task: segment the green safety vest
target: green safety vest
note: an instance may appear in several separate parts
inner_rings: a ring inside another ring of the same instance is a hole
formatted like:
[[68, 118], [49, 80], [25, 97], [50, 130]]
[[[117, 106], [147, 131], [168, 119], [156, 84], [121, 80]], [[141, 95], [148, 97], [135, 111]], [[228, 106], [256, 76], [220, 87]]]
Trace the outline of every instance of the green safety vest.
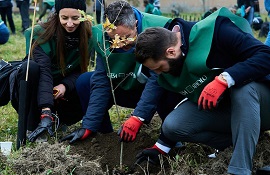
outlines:
[[[47, 42], [40, 45], [40, 46], [45, 53], [51, 58], [51, 65], [52, 75], [54, 79], [55, 79], [59, 78], [63, 76], [62, 73], [61, 69], [58, 65], [56, 55], [56, 44], [54, 39], [52, 39]], [[80, 56], [78, 48], [75, 49], [67, 51], [65, 60], [65, 66], [66, 64], [65, 73], [67, 74], [80, 67]], [[29, 52], [30, 41], [31, 33], [31, 28], [28, 28], [25, 32], [24, 34], [26, 39], [26, 54], [30, 53]], [[33, 40], [36, 40], [39, 36], [40, 33], [44, 31], [44, 30], [40, 25], [36, 25], [35, 27], [34, 25], [33, 36]], [[88, 50], [90, 51], [92, 48], [92, 42], [89, 38], [89, 43]]]
[[[137, 80], [138, 76], [138, 70], [141, 64], [140, 64], [135, 61], [135, 57], [134, 53], [112, 53], [110, 50], [110, 44], [108, 40], [103, 43], [104, 39], [103, 41], [104, 32], [102, 24], [94, 26], [92, 29], [93, 35], [93, 43], [96, 44], [95, 48], [96, 52], [102, 56], [102, 59], [107, 72], [108, 77], [112, 79], [114, 87], [120, 87], [125, 90], [135, 89], [139, 88], [143, 88], [144, 85]], [[145, 13], [143, 13], [142, 24], [142, 30], [151, 27], [164, 27], [166, 23], [171, 21], [171, 19], [166, 17], [153, 15]], [[104, 48], [105, 45], [105, 50]]]
[[43, 3], [46, 3], [50, 5], [51, 7], [55, 5], [55, 0], [43, 0]]
[[179, 93], [189, 98], [192, 102], [197, 102], [203, 88], [210, 82], [214, 79], [214, 77], [221, 73], [224, 69], [209, 69], [206, 65], [206, 61], [208, 57], [210, 50], [212, 42], [214, 30], [216, 19], [219, 16], [223, 16], [227, 17], [234, 23], [244, 32], [252, 34], [252, 31], [250, 26], [246, 19], [235, 15], [230, 12], [227, 8], [223, 7], [209, 16], [203, 20], [197, 23], [192, 27], [189, 38], [189, 49], [182, 70], [180, 77], [173, 76], [169, 74], [163, 73], [159, 75], [158, 79], [158, 83], [163, 87], [168, 90]]

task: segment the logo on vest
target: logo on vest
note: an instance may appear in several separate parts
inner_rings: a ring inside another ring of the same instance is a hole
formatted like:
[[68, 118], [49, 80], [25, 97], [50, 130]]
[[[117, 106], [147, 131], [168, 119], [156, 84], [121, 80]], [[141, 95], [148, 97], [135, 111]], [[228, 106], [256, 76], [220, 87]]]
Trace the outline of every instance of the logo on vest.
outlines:
[[201, 78], [197, 79], [194, 83], [189, 85], [185, 87], [185, 90], [178, 92], [183, 95], [187, 95], [192, 93], [207, 80], [207, 76], [205, 75], [204, 74]]
[[136, 74], [133, 72], [129, 72], [131, 73], [107, 73], [107, 76], [112, 79], [120, 79], [118, 78], [122, 79], [125, 79], [130, 76], [132, 76], [132, 78], [136, 78]]

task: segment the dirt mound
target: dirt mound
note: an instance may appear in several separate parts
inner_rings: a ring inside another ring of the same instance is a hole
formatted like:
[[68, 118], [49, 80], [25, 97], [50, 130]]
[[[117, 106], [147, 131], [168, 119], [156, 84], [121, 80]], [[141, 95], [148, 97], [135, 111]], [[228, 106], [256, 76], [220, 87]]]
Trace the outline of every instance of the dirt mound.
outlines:
[[[186, 143], [184, 148], [173, 148], [169, 156], [164, 156], [161, 160], [161, 165], [156, 166], [146, 163], [141, 164], [141, 166], [133, 166], [136, 159], [137, 153], [145, 148], [150, 147], [155, 143], [157, 138], [153, 137], [153, 135], [157, 136], [159, 131], [157, 125], [151, 125], [143, 127], [139, 133], [135, 142], [121, 144], [116, 132], [105, 134], [98, 134], [83, 141], [70, 145], [66, 142], [62, 143], [55, 143], [51, 144], [47, 143], [38, 144], [32, 148], [30, 147], [22, 149], [21, 154], [15, 154], [7, 159], [0, 154], [0, 168], [4, 168], [7, 164], [11, 166], [13, 171], [17, 174], [41, 174], [60, 175], [71, 174], [75, 175], [106, 174], [122, 174], [155, 174], [163, 175], [161, 174], [195, 175], [199, 174], [216, 175], [226, 175], [228, 166], [232, 152], [232, 147], [218, 153], [216, 158], [211, 159], [207, 156], [215, 151], [211, 148], [203, 145], [191, 143]], [[269, 148], [270, 142], [270, 137], [264, 134], [260, 139], [254, 159], [253, 175], [257, 169], [266, 165], [270, 162], [270, 152]], [[120, 158], [121, 146], [123, 146], [122, 169], [120, 169]]]
[[56, 143], [56, 144], [43, 143], [38, 145], [34, 148], [24, 148], [18, 158], [16, 158], [11, 162], [13, 171], [17, 174], [23, 175], [28, 174], [48, 174], [52, 175], [77, 174], [104, 174], [102, 170], [98, 161], [93, 159], [90, 161], [87, 160], [82, 156], [78, 154], [68, 154], [70, 147], [65, 145]]
[[[208, 154], [213, 153], [213, 149], [203, 145], [190, 143], [186, 144], [185, 148], [180, 149], [174, 148], [168, 156], [164, 156], [159, 167], [146, 163], [145, 163], [140, 166], [133, 166], [136, 159], [136, 154], [144, 148], [152, 146], [155, 142], [147, 133], [141, 132], [138, 136], [138, 140], [133, 143], [123, 143], [123, 168], [120, 170], [120, 152], [121, 144], [116, 133], [104, 134], [99, 134], [82, 142], [78, 142], [70, 146], [65, 143], [58, 144], [60, 143], [51, 144], [45, 143], [37, 145], [35, 148], [25, 148], [20, 155], [11, 162], [13, 170], [16, 174], [49, 174], [58, 175], [71, 174], [75, 175], [106, 174], [153, 174], [163, 174], [194, 175], [198, 174], [217, 175], [227, 175], [227, 166], [228, 166], [232, 152], [232, 147], [218, 153], [216, 158], [209, 159]], [[270, 153], [269, 146], [270, 142], [269, 136], [263, 136], [260, 140], [257, 148], [257, 152], [254, 158], [254, 165], [253, 174], [255, 174], [256, 169], [266, 165], [270, 162]], [[3, 157], [2, 162], [6, 163], [6, 159]]]
[[123, 143], [119, 142], [119, 138], [115, 132], [114, 133], [104, 134], [98, 134], [93, 138], [88, 139], [83, 142], [74, 143], [71, 147], [70, 154], [79, 154], [84, 156], [88, 160], [99, 159], [103, 170], [111, 172], [116, 172], [120, 171], [120, 158], [121, 146], [123, 147], [123, 151], [122, 162], [123, 172], [128, 173], [134, 173], [133, 167], [132, 167], [136, 160], [136, 154], [141, 150], [147, 147], [151, 147], [156, 142], [148, 134], [144, 133], [139, 133], [137, 141], [130, 143]]

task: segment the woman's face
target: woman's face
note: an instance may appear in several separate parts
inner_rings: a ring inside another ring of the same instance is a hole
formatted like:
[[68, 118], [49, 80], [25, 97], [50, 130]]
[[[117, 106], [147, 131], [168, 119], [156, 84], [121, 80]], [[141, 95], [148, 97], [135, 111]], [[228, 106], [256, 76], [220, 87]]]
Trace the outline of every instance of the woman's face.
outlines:
[[64, 8], [59, 11], [59, 17], [61, 25], [62, 25], [67, 32], [71, 33], [75, 31], [78, 27], [80, 23], [79, 18], [80, 18], [80, 14], [78, 10], [77, 9], [69, 8]]

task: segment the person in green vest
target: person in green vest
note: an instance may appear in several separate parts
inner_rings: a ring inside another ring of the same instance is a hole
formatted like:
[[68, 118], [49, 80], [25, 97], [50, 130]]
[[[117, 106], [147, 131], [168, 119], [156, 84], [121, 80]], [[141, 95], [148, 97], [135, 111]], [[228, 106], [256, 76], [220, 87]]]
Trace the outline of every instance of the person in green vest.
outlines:
[[175, 18], [167, 28], [155, 27], [147, 29], [138, 36], [135, 51], [137, 61], [152, 70], [159, 74], [158, 81], [161, 86], [173, 92], [177, 92], [187, 97], [186, 100], [182, 101], [165, 119], [163, 123], [160, 137], [153, 147], [142, 150], [137, 156], [137, 163], [148, 160], [153, 163], [159, 163], [159, 154], [167, 154], [177, 141], [186, 142], [201, 143], [212, 147], [220, 151], [228, 147], [233, 146], [233, 151], [227, 172], [234, 175], [250, 175], [252, 172], [252, 161], [261, 131], [270, 130], [270, 89], [269, 85], [270, 75], [270, 51], [269, 47], [253, 37], [249, 23], [245, 19], [231, 13], [228, 9], [223, 7], [195, 25], [180, 18]]
[[9, 39], [10, 33], [7, 27], [4, 22], [0, 19], [0, 44], [5, 44]]
[[[56, 0], [55, 7], [55, 13], [50, 16], [47, 22], [36, 25], [34, 29], [34, 35], [32, 45], [26, 48], [32, 47], [30, 53], [26, 50], [27, 54], [31, 54], [31, 59], [29, 63], [28, 81], [29, 91], [28, 97], [25, 102], [29, 108], [24, 109], [29, 122], [27, 128], [29, 132], [27, 137], [30, 142], [34, 142], [38, 137], [40, 142], [47, 138], [42, 136], [48, 132], [50, 136], [54, 135], [57, 128], [53, 128], [58, 124], [71, 125], [81, 120], [83, 115], [78, 95], [75, 87], [75, 83], [80, 74], [87, 71], [89, 60], [89, 53], [91, 50], [91, 22], [80, 22], [81, 15], [78, 9], [86, 12], [86, 5], [84, 0]], [[19, 87], [20, 81], [25, 79], [27, 68], [27, 60], [11, 79], [15, 80], [11, 101], [14, 108], [18, 111], [19, 105]], [[25, 31], [27, 41], [30, 40], [31, 27]]]
[[41, 20], [44, 15], [45, 16], [46, 13], [48, 9], [51, 10], [52, 10], [55, 4], [55, 0], [43, 0], [41, 12], [39, 16], [36, 20], [36, 22], [42, 21]]
[[157, 15], [162, 15], [161, 11], [147, 0], [142, 1], [144, 2], [145, 11], [143, 12], [152, 14]]
[[157, 80], [157, 75], [145, 67], [135, 61], [134, 48], [137, 35], [149, 27], [163, 26], [170, 22], [170, 18], [143, 13], [138, 10], [125, 1], [117, 1], [108, 5], [104, 14], [104, 19], [105, 23], [93, 27], [93, 43], [97, 44], [95, 48], [97, 55], [95, 71], [82, 74], [76, 82], [76, 88], [80, 97], [82, 106], [85, 113], [82, 122], [82, 126], [71, 133], [63, 137], [61, 141], [69, 140], [69, 144], [78, 141], [83, 140], [97, 132], [108, 133], [113, 131], [108, 110], [115, 104], [121, 106], [135, 109], [127, 120], [123, 124], [119, 132], [121, 140], [125, 142], [133, 142], [142, 125], [150, 123], [153, 116], [157, 110], [162, 120], [168, 114], [183, 97], [181, 94], [168, 91], [158, 85]]

